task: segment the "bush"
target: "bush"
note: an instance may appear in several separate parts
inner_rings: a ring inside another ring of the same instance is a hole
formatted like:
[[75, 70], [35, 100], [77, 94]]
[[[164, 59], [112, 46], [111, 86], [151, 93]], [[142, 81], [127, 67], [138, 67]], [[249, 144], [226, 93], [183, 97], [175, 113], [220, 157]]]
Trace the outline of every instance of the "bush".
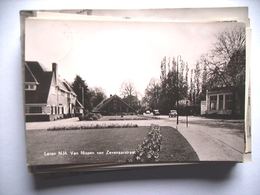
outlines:
[[178, 110], [179, 111], [177, 111], [180, 116], [193, 115], [200, 115], [200, 105], [188, 105], [190, 106], [183, 105], [179, 105]]
[[78, 117], [80, 121], [89, 121], [98, 120], [103, 116], [101, 114], [97, 113], [92, 113], [90, 112], [84, 115], [85, 116], [80, 116]]

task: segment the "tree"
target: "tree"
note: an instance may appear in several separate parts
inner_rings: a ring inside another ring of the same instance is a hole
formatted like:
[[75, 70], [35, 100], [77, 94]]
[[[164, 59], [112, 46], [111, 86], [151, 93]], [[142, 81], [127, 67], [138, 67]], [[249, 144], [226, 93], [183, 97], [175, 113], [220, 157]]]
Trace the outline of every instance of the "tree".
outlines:
[[166, 65], [167, 61], [166, 63], [166, 57], [165, 55], [161, 62], [161, 73], [160, 77], [161, 81], [165, 80], [167, 75]]
[[123, 100], [127, 103], [138, 112], [139, 111], [141, 107], [141, 103], [137, 96], [134, 96], [130, 95], [123, 98]]
[[185, 74], [185, 82], [187, 90], [186, 94], [187, 93], [188, 95], [188, 80], [189, 68], [188, 63], [186, 63]]
[[224, 86], [241, 87], [240, 85], [244, 83], [245, 73], [245, 28], [234, 28], [223, 32], [217, 35], [217, 40], [213, 46], [213, 48], [204, 60], [204, 62], [207, 66], [208, 70], [208, 77], [209, 75], [208, 81], [211, 86], [215, 87], [220, 86]]
[[194, 70], [194, 80], [193, 78], [194, 82], [194, 104], [198, 105], [199, 103], [200, 105], [201, 98], [200, 100], [201, 86], [201, 80], [200, 82], [201, 75], [201, 71], [199, 62], [197, 62]]
[[101, 102], [105, 99], [107, 98], [105, 94], [105, 93], [102, 88], [97, 88], [97, 87], [93, 89], [90, 89], [90, 104], [92, 109], [94, 108]]
[[193, 75], [193, 71], [195, 70], [191, 69], [190, 78], [190, 85], [189, 89], [190, 87], [189, 92], [189, 98], [192, 103], [194, 103], [194, 96], [193, 98], [194, 92], [194, 83], [193, 79], [194, 79]]
[[122, 97], [133, 96], [137, 95], [136, 94], [136, 90], [133, 83], [129, 81], [125, 82], [123, 82], [121, 86], [120, 91]]
[[[187, 64], [182, 60], [177, 61], [173, 56], [172, 60], [168, 57], [168, 64], [166, 58], [165, 56], [161, 62], [161, 74], [159, 83], [152, 80], [150, 82], [146, 89], [144, 101], [149, 107], [149, 109], [159, 109], [162, 114], [168, 114], [170, 109], [176, 108], [177, 100], [181, 100], [187, 96], [188, 85], [186, 81], [186, 74], [184, 71]], [[168, 69], [166, 69], [166, 63], [168, 65]], [[177, 72], [177, 66], [178, 65], [179, 69]]]
[[201, 87], [200, 100], [206, 100], [206, 90], [210, 88], [208, 85], [208, 72], [206, 60], [205, 56], [201, 56], [199, 63], [201, 64], [201, 67], [203, 67], [202, 72], [202, 78]]
[[136, 110], [139, 110], [140, 108], [140, 102], [137, 96], [137, 92], [133, 83], [129, 81], [125, 81], [127, 82], [123, 82], [120, 89], [120, 92], [123, 100]]
[[217, 35], [217, 40], [214, 45], [212, 52], [215, 57], [219, 58], [219, 62], [220, 61], [223, 63], [227, 64], [235, 53], [239, 51], [243, 51], [245, 48], [245, 28], [239, 27], [235, 27], [235, 28], [228, 30], [222, 32]]
[[78, 75], [77, 74], [72, 84], [72, 88], [76, 94], [77, 96], [78, 101], [84, 106], [85, 110], [90, 111], [95, 107], [102, 101], [107, 98], [102, 88], [93, 88], [95, 89], [88, 88], [88, 86], [84, 80]]
[[88, 86], [87, 85], [83, 79], [78, 75], [76, 75], [76, 76], [73, 83], [72, 84], [72, 88], [76, 94], [77, 96], [77, 98], [82, 105], [83, 105], [85, 109], [89, 110], [90, 108], [89, 99], [90, 99]]
[[151, 79], [146, 89], [145, 90], [145, 95], [142, 101], [143, 101], [143, 104], [145, 104], [145, 109], [158, 109], [159, 107], [160, 95], [161, 89], [159, 81], [158, 81], [155, 79]]

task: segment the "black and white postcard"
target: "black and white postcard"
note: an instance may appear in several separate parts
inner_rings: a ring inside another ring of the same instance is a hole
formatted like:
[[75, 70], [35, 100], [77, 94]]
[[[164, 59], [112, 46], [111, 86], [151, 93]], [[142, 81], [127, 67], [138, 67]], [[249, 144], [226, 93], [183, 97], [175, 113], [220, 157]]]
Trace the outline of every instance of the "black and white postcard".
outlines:
[[[238, 20], [212, 19], [208, 21], [204, 18], [193, 20], [174, 20], [168, 17], [150, 16], [153, 10], [146, 11], [139, 10], [140, 15], [133, 17], [126, 14], [122, 16], [123, 11], [81, 10], [68, 11], [25, 11], [20, 13], [24, 16], [23, 30], [24, 104], [28, 166], [63, 165], [80, 165], [91, 166], [106, 165], [125, 166], [158, 164], [185, 163], [215, 161], [243, 162], [247, 146], [246, 141], [251, 137], [249, 129], [250, 110], [247, 106], [249, 105], [247, 55], [247, 33], [248, 23]], [[174, 9], [165, 11], [174, 14]], [[183, 10], [184, 16], [187, 11]]]

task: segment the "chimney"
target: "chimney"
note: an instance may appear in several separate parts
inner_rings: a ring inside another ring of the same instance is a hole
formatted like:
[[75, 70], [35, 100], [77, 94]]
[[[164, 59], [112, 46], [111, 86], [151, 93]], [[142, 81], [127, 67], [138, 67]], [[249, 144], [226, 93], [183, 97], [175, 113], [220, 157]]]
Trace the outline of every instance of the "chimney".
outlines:
[[57, 63], [52, 63], [52, 71], [54, 75], [55, 83], [57, 86], [57, 79], [58, 75], [57, 70], [58, 66], [57, 68]]

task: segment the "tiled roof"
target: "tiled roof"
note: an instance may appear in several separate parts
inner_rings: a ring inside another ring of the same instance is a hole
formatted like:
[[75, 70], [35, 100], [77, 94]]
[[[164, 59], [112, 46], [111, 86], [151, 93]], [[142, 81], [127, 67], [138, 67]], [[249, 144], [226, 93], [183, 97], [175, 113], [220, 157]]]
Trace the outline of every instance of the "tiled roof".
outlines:
[[66, 92], [70, 92], [66, 86], [65, 87], [64, 81], [60, 78], [58, 78], [58, 83], [57, 84], [59, 88], [60, 89]]
[[26, 76], [25, 77], [25, 81], [27, 81], [26, 79], [31, 80], [33, 76], [37, 81], [38, 83], [36, 90], [30, 91], [25, 90], [25, 102], [26, 104], [33, 103], [47, 103], [48, 96], [50, 88], [52, 77], [52, 72], [48, 71], [44, 71], [39, 63], [35, 61], [27, 61], [25, 66], [26, 67], [28, 68], [28, 71], [32, 73], [32, 76]]
[[37, 84], [38, 83], [37, 79], [36, 79], [31, 71], [26, 63], [25, 64], [25, 71], [24, 69], [25, 73], [25, 82], [33, 82]]
[[135, 112], [135, 109], [128, 104], [124, 101], [118, 96], [116, 95], [114, 95], [110, 97], [109, 98], [104, 100], [96, 106], [93, 110], [93, 112], [99, 112], [108, 104], [114, 99], [116, 99], [127, 107], [134, 112]]

